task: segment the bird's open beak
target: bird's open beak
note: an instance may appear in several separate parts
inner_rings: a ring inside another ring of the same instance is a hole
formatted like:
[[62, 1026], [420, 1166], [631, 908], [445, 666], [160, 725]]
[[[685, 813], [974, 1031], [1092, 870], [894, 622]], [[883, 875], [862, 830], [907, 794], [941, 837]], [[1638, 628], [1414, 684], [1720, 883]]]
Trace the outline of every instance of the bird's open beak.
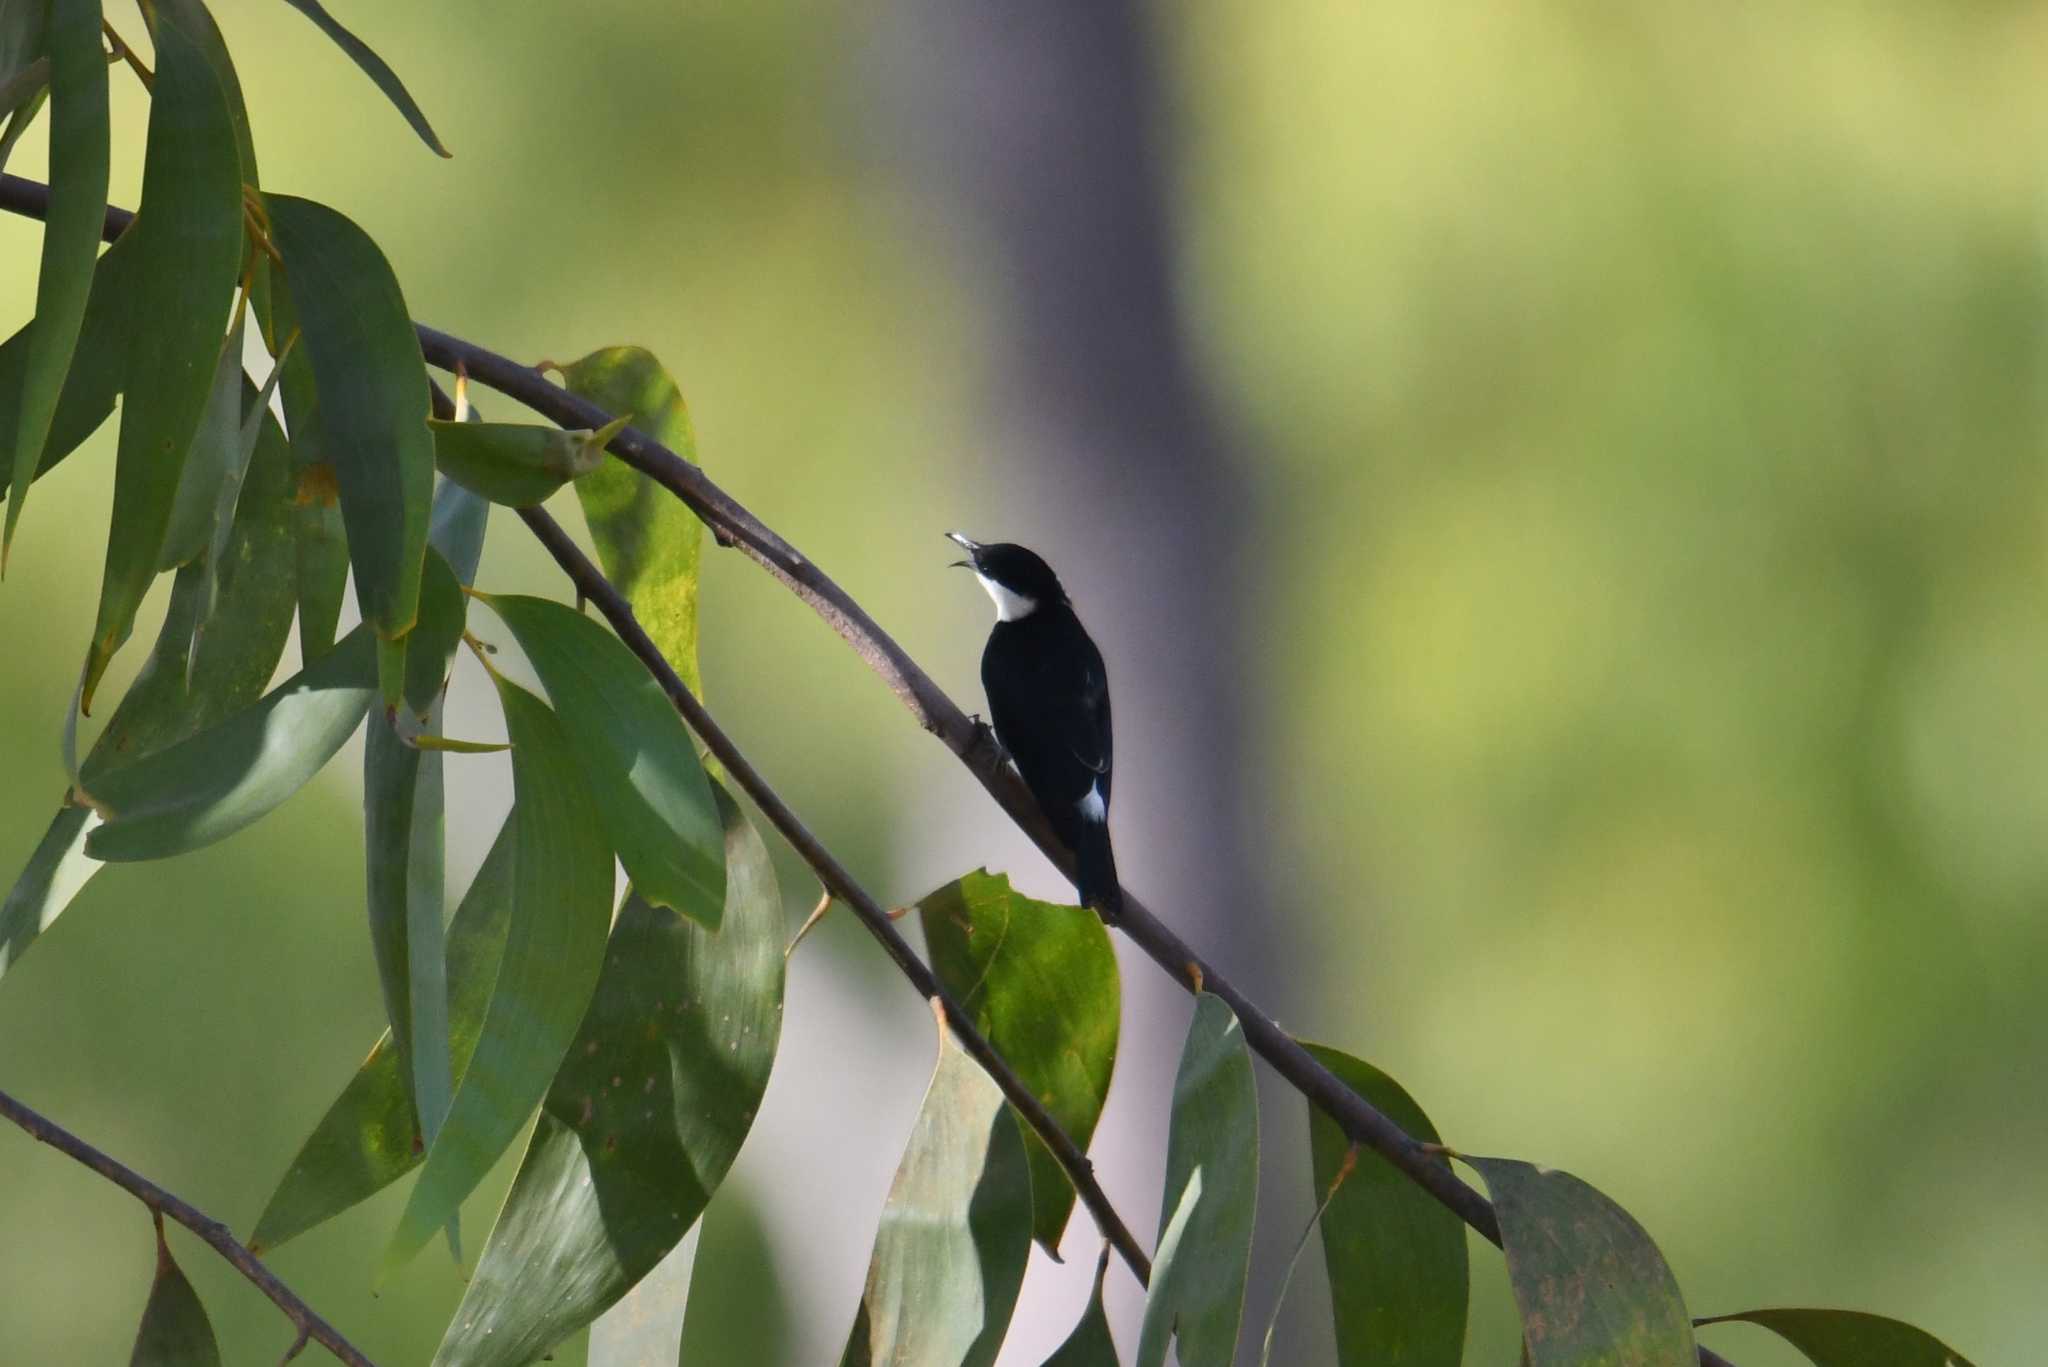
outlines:
[[974, 568], [974, 560], [981, 548], [981, 544], [957, 532], [946, 532], [946, 537], [968, 552], [970, 559], [954, 562], [948, 567], [957, 567]]

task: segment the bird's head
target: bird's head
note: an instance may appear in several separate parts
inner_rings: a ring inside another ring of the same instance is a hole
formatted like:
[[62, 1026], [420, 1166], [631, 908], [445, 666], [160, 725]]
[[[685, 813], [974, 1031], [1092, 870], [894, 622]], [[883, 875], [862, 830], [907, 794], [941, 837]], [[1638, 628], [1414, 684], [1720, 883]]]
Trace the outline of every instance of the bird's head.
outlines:
[[971, 569], [995, 604], [999, 621], [1015, 621], [1030, 615], [1041, 603], [1063, 604], [1068, 601], [1056, 575], [1041, 557], [1024, 546], [1008, 543], [979, 543], [955, 531], [946, 535], [967, 553], [968, 559], [954, 564]]

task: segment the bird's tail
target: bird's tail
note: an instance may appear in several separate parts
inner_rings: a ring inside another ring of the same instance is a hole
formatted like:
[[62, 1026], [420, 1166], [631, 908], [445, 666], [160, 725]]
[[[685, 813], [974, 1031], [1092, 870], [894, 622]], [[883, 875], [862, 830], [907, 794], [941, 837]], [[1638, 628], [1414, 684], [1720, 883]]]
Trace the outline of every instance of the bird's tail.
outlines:
[[1076, 886], [1082, 903], [1098, 912], [1105, 922], [1115, 923], [1122, 910], [1121, 889], [1107, 824], [1099, 822], [1083, 822], [1076, 850], [1077, 864]]

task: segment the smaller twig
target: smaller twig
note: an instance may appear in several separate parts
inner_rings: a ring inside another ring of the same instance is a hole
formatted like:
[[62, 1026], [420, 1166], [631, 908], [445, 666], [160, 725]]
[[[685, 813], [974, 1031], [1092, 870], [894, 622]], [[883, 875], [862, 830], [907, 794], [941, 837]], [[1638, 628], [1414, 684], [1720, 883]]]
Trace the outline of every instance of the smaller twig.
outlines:
[[103, 18], [102, 23], [103, 33], [114, 47], [109, 60], [122, 60], [128, 64], [146, 90], [153, 92], [154, 78], [153, 73], [141, 60], [133, 48], [122, 39], [111, 23]]
[[[825, 889], [822, 893], [819, 901], [789, 943], [785, 951], [785, 959], [791, 957], [796, 949], [827, 913], [833, 904], [833, 895], [829, 889]], [[584, 600], [579, 591], [579, 611]]]
[[161, 1249], [165, 1216], [190, 1230], [268, 1297], [298, 1329], [300, 1341], [315, 1340], [349, 1367], [376, 1367], [373, 1363], [277, 1277], [220, 1222], [147, 1179], [8, 1094], [0, 1090], [0, 1115], [39, 1141], [58, 1150], [136, 1197], [153, 1215]]
[[279, 1367], [284, 1367], [298, 1357], [307, 1345], [310, 1337], [306, 1328], [301, 1326], [293, 1342], [287, 1349], [280, 1360]]

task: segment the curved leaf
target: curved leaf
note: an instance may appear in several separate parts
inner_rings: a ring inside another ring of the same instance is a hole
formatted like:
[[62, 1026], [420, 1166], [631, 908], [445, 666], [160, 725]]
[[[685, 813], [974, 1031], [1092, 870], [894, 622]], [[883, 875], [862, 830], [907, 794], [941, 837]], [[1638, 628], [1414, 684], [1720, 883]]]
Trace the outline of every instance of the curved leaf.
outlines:
[[1220, 997], [1200, 994], [1175, 1082], [1160, 1235], [1136, 1361], [1143, 1367], [1161, 1367], [1173, 1338], [1181, 1367], [1228, 1367], [1234, 1359], [1243, 1309], [1256, 1198], [1258, 1151], [1258, 1117], [1251, 1059], [1237, 1019]]
[[163, 750], [115, 768], [89, 788], [106, 821], [88, 840], [87, 851], [94, 858], [112, 862], [160, 858], [192, 850], [222, 839], [267, 814], [312, 778], [361, 722], [373, 695], [372, 637], [360, 627], [345, 642], [247, 710]]
[[206, 548], [223, 487], [235, 473], [241, 453], [241, 402], [243, 386], [243, 313], [239, 308], [226, 336], [219, 345], [206, 404], [184, 460], [165, 530], [158, 566], [160, 570], [176, 569], [195, 560]]
[[519, 1132], [561, 1063], [596, 984], [604, 955], [613, 877], [612, 860], [566, 729], [539, 698], [503, 678], [496, 680], [512, 747], [516, 827], [512, 912], [503, 956], [474, 1052], [452, 1099], [449, 1113], [380, 1264], [383, 1276], [417, 1253], [448, 1221]]
[[170, 1254], [159, 1216], [156, 1231], [157, 1262], [155, 1274], [130, 1359], [130, 1367], [219, 1367], [221, 1360], [218, 1345], [204, 1306]]
[[724, 898], [723, 840], [709, 784], [688, 733], [670, 701], [625, 645], [600, 625], [563, 604], [525, 596], [479, 595], [511, 630], [544, 686], [570, 736], [611, 840], [636, 890], [651, 903], [670, 907], [715, 930]]
[[99, 0], [50, 0], [46, 38], [51, 61], [50, 199], [44, 234], [34, 330], [22, 376], [13, 442], [11, 494], [0, 539], [0, 568], [4, 568], [16, 523], [43, 451], [83, 322], [105, 216], [109, 171], [109, 123], [107, 78], [100, 37], [101, 14]]
[[1643, 1227], [1610, 1199], [1571, 1174], [1518, 1160], [1459, 1156], [1484, 1177], [1499, 1219], [1508, 1272], [1522, 1322], [1531, 1367], [1691, 1367], [1697, 1357], [1692, 1327], [1675, 1279]]
[[1818, 1367], [1865, 1367], [1879, 1363], [1886, 1367], [1973, 1367], [1967, 1359], [1937, 1339], [1914, 1326], [1895, 1319], [1862, 1312], [1821, 1308], [1770, 1308], [1704, 1318], [1694, 1322], [1703, 1325], [1742, 1321], [1766, 1327], [1794, 1345]]
[[[978, 1027], [1073, 1140], [1085, 1151], [1099, 1118], [1115, 1060], [1120, 1020], [1120, 986], [1114, 954], [1099, 916], [1085, 909], [1034, 901], [1013, 891], [1006, 876], [983, 871], [972, 873], [930, 894], [917, 904], [933, 970]], [[1026, 1132], [1034, 1197], [1034, 1237], [1055, 1255], [1076, 1197], [1064, 1171], [1036, 1135]]]
[[594, 470], [604, 459], [604, 446], [625, 424], [623, 417], [599, 431], [573, 431], [531, 424], [429, 419], [434, 438], [436, 463], [441, 473], [494, 503], [517, 508], [538, 505], [574, 478]]
[[[604, 461], [574, 482], [603, 572], [629, 601], [636, 618], [694, 694], [703, 697], [698, 655], [697, 604], [703, 525], [699, 518], [646, 474], [619, 461]], [[615, 347], [598, 350], [560, 369], [565, 387], [614, 414], [633, 414], [638, 427], [689, 461], [697, 461], [694, 429], [679, 389], [651, 352], [635, 347]]]
[[1111, 1249], [1105, 1244], [1097, 1265], [1091, 1298], [1082, 1319], [1064, 1342], [1041, 1367], [1118, 1367], [1118, 1360], [1107, 1318], [1103, 1295]]
[[131, 633], [136, 610], [154, 577], [184, 460], [206, 404], [244, 248], [240, 168], [231, 116], [220, 84], [202, 51], [168, 13], [160, 12], [156, 35], [158, 65], [153, 92], [139, 212], [130, 232], [136, 240], [129, 316], [148, 322], [132, 332], [117, 463], [113, 512], [100, 603], [85, 674], [81, 705], [87, 710], [107, 663]]
[[937, 1065], [883, 1209], [860, 1307], [841, 1367], [918, 1363], [984, 1367], [995, 1360], [1010, 1320], [1028, 1259], [1032, 1211], [1029, 1171], [1020, 1128], [993, 1080], [961, 1050], [942, 1021]]
[[279, 273], [270, 280], [266, 344], [274, 356], [284, 353], [279, 366], [279, 390], [296, 470], [295, 498], [301, 657], [307, 664], [332, 648], [349, 569], [349, 552], [333, 464], [327, 460], [319, 431], [317, 386], [305, 346], [286, 343], [300, 332], [288, 282]]
[[61, 806], [22, 871], [0, 905], [0, 974], [4, 974], [46, 928], [56, 919], [101, 866], [84, 854], [85, 841], [97, 819], [86, 807]]
[[429, 148], [444, 158], [453, 156], [440, 141], [424, 115], [394, 71], [365, 43], [331, 16], [316, 0], [286, 0], [292, 7], [304, 14], [348, 55], [390, 100]]
[[586, 1358], [590, 1367], [635, 1367], [639, 1364], [679, 1360], [683, 1329], [703, 1226], [696, 1222], [675, 1248], [613, 1305], [590, 1323]]
[[698, 1218], [735, 1158], [763, 1095], [778, 1042], [783, 1000], [783, 909], [766, 848], [730, 796], [715, 788], [728, 866], [723, 927], [716, 935], [630, 892], [612, 930], [602, 975], [580, 1029], [548, 1093], [543, 1112], [467, 1291], [434, 1361], [446, 1367], [525, 1363], [590, 1321], [656, 1267]]
[[[1469, 1289], [1468, 1246], [1463, 1223], [1379, 1156], [1361, 1148], [1319, 1222], [1330, 1289], [1339, 1363], [1366, 1367], [1457, 1367], [1463, 1359]], [[1394, 1080], [1372, 1066], [1332, 1048], [1304, 1042], [1304, 1048], [1347, 1085], [1423, 1143], [1438, 1143], [1438, 1134], [1425, 1113]], [[1336, 1123], [1312, 1105], [1307, 1107], [1313, 1177], [1318, 1195], [1328, 1191], [1352, 1153], [1350, 1140]]]
[[426, 424], [430, 392], [423, 361], [399, 285], [379, 248], [356, 224], [324, 205], [290, 196], [272, 195], [266, 204], [317, 389], [315, 420], [320, 429], [320, 447], [334, 473], [362, 617], [384, 641], [394, 641], [410, 630], [416, 618], [433, 483], [433, 445]]

